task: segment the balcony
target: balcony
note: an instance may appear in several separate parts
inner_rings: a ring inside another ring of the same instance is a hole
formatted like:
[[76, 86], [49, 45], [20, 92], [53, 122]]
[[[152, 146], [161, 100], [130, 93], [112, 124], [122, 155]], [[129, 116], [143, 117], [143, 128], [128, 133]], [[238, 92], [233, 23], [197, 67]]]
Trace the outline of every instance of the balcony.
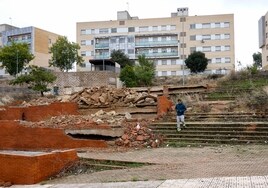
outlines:
[[178, 52], [166, 52], [164, 53], [140, 53], [136, 54], [135, 58], [136, 57], [137, 59], [139, 55], [144, 55], [148, 58], [154, 58], [169, 57], [178, 57]]
[[150, 47], [165, 46], [178, 46], [178, 41], [176, 40], [172, 40], [168, 41], [145, 41], [135, 42], [135, 46], [138, 47]]
[[98, 54], [93, 57], [96, 59], [109, 59], [110, 58], [110, 54], [109, 53], [105, 53], [105, 54], [98, 55]]
[[109, 47], [109, 43], [98, 43], [95, 45], [95, 49], [108, 49]]

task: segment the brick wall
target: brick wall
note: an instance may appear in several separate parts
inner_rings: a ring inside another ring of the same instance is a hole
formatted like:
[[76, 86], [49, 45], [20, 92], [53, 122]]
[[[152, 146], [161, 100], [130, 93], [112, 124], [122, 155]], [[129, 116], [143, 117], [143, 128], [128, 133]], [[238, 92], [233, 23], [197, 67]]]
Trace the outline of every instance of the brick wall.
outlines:
[[34, 106], [24, 107], [2, 107], [0, 110], [0, 120], [18, 120], [35, 121], [39, 121], [44, 120], [50, 118], [54, 116], [65, 115], [78, 115], [78, 107], [76, 103], [68, 102], [60, 103], [62, 102], [56, 102], [58, 103], [54, 103], [47, 105]]
[[0, 121], [0, 150], [32, 150], [55, 149], [62, 149], [83, 148], [88, 147], [103, 148], [108, 147], [107, 141], [102, 140], [94, 140], [74, 139], [66, 135], [63, 129], [45, 128], [38, 128], [26, 127], [21, 125], [16, 121]]
[[27, 155], [27, 151], [26, 154], [7, 153], [0, 153], [0, 180], [6, 182], [10, 182], [13, 184], [34, 184], [47, 179], [47, 178], [57, 174], [59, 172], [65, 167], [68, 166], [78, 160], [77, 154], [75, 150], [66, 150], [64, 151], [60, 151], [47, 153]]

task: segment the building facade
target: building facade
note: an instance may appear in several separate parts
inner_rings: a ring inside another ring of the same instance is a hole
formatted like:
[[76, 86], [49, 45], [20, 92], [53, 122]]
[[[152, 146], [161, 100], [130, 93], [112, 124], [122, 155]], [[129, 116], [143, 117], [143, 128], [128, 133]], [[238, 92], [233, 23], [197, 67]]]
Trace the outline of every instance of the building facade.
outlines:
[[260, 18], [258, 23], [259, 29], [259, 48], [263, 49], [262, 50], [262, 67], [267, 70], [268, 68], [268, 11], [265, 15]]
[[[52, 45], [52, 44], [56, 42], [57, 39], [60, 35], [47, 31], [34, 27], [14, 28], [15, 27], [7, 29], [1, 31], [1, 43], [0, 43], [2, 47], [8, 45], [10, 45], [12, 41], [17, 42], [23, 42], [27, 43], [30, 51], [35, 57], [29, 64], [30, 65], [34, 65], [42, 67], [49, 68], [49, 59], [51, 59], [51, 54], [49, 54], [49, 49]], [[0, 74], [2, 70], [2, 75], [9, 75], [4, 70], [3, 68], [0, 72]]]
[[77, 42], [81, 47], [80, 52], [85, 61], [84, 67], [77, 67], [77, 71], [83, 71], [90, 70], [91, 66], [89, 62], [92, 59], [109, 59], [113, 50], [121, 50], [132, 59], [137, 60], [139, 55], [144, 55], [155, 63], [156, 67], [156, 76], [185, 75], [191, 73], [184, 64], [185, 59], [194, 51], [199, 51], [204, 52], [209, 61], [206, 74], [226, 74], [235, 68], [234, 26], [234, 15], [230, 14], [199, 16], [188, 16], [188, 8], [178, 8], [177, 12], [171, 13], [171, 17], [161, 18], [140, 19], [137, 17], [131, 17], [127, 11], [121, 11], [117, 12], [117, 20], [88, 22], [79, 22], [76, 24]]

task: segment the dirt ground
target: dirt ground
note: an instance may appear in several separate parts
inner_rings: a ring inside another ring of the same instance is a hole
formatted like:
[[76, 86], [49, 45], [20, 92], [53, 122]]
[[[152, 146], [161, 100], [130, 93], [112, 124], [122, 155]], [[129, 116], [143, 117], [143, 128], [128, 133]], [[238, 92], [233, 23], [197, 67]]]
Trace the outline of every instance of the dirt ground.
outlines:
[[48, 184], [59, 183], [85, 183], [108, 182], [139, 181], [175, 179], [201, 178], [243, 176], [251, 176], [268, 175], [268, 145], [254, 145], [232, 146], [224, 146], [214, 147], [187, 147], [175, 148], [165, 147], [152, 149], [128, 150], [115, 150], [111, 149], [105, 150], [90, 149], [79, 153], [79, 156], [84, 158], [103, 159], [151, 163], [154, 165], [147, 165], [142, 167], [117, 170], [107, 170], [85, 174], [78, 174], [60, 178], [45, 182], [43, 182]]

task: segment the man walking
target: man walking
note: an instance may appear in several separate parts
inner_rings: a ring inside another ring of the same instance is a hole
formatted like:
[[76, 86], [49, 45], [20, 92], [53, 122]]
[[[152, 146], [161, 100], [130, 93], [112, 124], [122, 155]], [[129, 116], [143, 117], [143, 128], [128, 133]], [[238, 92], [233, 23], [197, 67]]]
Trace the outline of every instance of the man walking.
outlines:
[[184, 120], [184, 113], [186, 110], [186, 106], [183, 104], [181, 99], [179, 99], [178, 98], [177, 103], [175, 107], [176, 112], [177, 126], [177, 131], [181, 131], [180, 123], [182, 123], [182, 126], [185, 127], [186, 127]]

